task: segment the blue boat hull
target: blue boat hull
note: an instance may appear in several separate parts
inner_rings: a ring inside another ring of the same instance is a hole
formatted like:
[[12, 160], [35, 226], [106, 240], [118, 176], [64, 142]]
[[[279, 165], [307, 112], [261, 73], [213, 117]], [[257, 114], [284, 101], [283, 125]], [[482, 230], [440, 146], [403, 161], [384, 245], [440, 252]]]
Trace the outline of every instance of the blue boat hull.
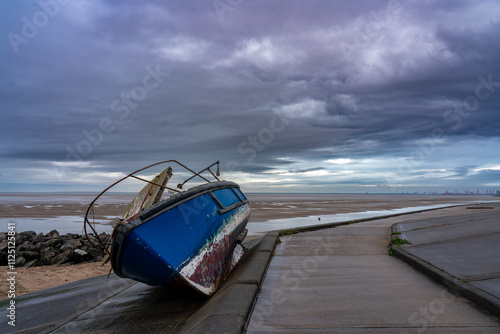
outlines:
[[233, 252], [237, 244], [238, 237], [244, 230], [250, 215], [250, 207], [248, 201], [241, 192], [238, 185], [232, 182], [218, 181], [196, 187], [171, 197], [125, 221], [115, 228], [111, 256], [111, 261], [114, 272], [119, 276], [130, 278], [152, 285], [163, 285], [180, 284], [187, 285], [206, 295], [212, 295], [231, 270], [231, 264], [234, 260]]

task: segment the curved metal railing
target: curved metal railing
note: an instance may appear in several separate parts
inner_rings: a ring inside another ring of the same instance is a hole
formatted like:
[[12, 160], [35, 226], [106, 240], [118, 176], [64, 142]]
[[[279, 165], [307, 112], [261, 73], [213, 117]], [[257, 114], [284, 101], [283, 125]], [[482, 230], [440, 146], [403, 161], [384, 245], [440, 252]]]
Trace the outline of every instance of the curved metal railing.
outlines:
[[[208, 170], [212, 176], [219, 182], [218, 176], [220, 176], [220, 167], [219, 160], [197, 173], [186, 166], [175, 160], [166, 160], [149, 165], [133, 172], [120, 179], [109, 186], [99, 193], [89, 205], [86, 212], [84, 220], [84, 232], [87, 239], [94, 247], [101, 250], [105, 254], [111, 254], [108, 250], [108, 244], [110, 240], [105, 244], [99, 237], [94, 227], [88, 218], [89, 214], [93, 211], [93, 207], [96, 201], [110, 189], [128, 178], [132, 178], [176, 192], [181, 192], [184, 185], [193, 178], [198, 177], [209, 183], [212, 182], [200, 174]], [[176, 189], [144, 179], [135, 175], [136, 174], [149, 168], [166, 163], [175, 163], [194, 174], [183, 182], [178, 184]], [[101, 245], [102, 249], [92, 241], [88, 236], [87, 225], [88, 225]], [[217, 165], [216, 175], [209, 169], [215, 165]]]

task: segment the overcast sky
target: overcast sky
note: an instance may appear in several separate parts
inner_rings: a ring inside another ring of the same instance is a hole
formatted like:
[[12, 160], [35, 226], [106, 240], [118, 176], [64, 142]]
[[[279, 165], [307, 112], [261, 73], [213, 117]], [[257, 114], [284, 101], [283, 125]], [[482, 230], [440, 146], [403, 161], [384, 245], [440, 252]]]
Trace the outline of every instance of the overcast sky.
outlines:
[[42, 0], [38, 1], [2, 1], [0, 13], [2, 44], [0, 51], [0, 191], [99, 191], [124, 174], [157, 161], [176, 159], [197, 170], [220, 159], [222, 178], [238, 182], [246, 192], [433, 192], [500, 189], [500, 2], [469, 0], [300, 1], [238, 0], [171, 1]]

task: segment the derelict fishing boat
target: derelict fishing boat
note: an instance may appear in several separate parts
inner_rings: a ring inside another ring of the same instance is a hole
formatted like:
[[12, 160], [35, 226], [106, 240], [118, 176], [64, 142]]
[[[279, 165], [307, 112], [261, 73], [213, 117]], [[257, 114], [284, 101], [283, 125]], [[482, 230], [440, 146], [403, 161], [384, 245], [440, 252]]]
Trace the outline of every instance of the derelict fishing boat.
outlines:
[[[88, 226], [98, 235], [88, 219], [92, 215], [94, 202], [105, 192], [118, 183], [128, 178], [135, 178], [148, 183], [144, 189], [138, 194], [124, 215], [115, 226], [109, 242], [104, 245], [105, 251], [110, 257], [113, 270], [118, 276], [132, 279], [152, 285], [178, 285], [189, 286], [206, 295], [212, 295], [242, 257], [245, 251], [241, 243], [246, 235], [245, 227], [250, 215], [250, 204], [236, 183], [219, 180], [219, 161], [196, 173], [173, 159], [153, 164], [128, 175], [104, 190], [89, 206], [84, 223], [86, 235]], [[135, 174], [148, 168], [164, 163], [175, 163], [194, 174], [182, 183], [177, 185], [177, 189], [170, 188], [165, 185], [172, 175], [172, 168], [169, 167], [149, 182]], [[195, 177], [201, 178], [207, 183], [182, 191], [184, 184]], [[166, 199], [161, 200], [164, 189], [168, 189], [175, 194]], [[216, 179], [211, 182], [201, 174], [207, 171]], [[209, 169], [217, 164], [216, 175]]]

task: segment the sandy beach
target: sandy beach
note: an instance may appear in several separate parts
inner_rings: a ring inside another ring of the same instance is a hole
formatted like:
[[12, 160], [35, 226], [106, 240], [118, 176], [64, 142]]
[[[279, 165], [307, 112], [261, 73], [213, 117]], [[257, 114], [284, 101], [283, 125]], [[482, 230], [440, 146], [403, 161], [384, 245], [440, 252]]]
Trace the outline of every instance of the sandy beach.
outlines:
[[498, 198], [478, 195], [464, 196], [424, 195], [351, 195], [293, 194], [285, 195], [263, 194], [255, 195], [251, 194], [247, 196], [251, 203], [252, 211], [250, 220], [253, 222], [264, 222], [268, 220], [312, 216], [380, 210], [386, 210], [442, 204], [447, 204], [460, 203], [472, 201], [487, 201], [498, 200]]
[[[485, 201], [499, 199], [491, 196], [478, 195], [462, 196], [427, 195], [352, 195], [308, 194], [248, 194], [252, 209], [251, 222], [262, 222], [267, 220], [314, 215], [343, 213], [378, 210], [385, 210], [409, 207], [449, 203], [460, 203], [468, 201]], [[88, 206], [95, 196], [88, 195], [24, 195], [0, 194], [0, 218], [9, 219], [28, 217], [47, 219], [64, 216], [80, 216], [82, 221]], [[114, 195], [99, 200], [96, 205], [95, 212], [96, 218], [102, 218], [110, 216], [121, 216], [133, 198], [133, 195]]]
[[[66, 195], [52, 194], [0, 194], [0, 218], [6, 218], [13, 219], [23, 217], [52, 218], [62, 216], [73, 216], [78, 215], [83, 217], [89, 205], [95, 197], [94, 195], [80, 195], [70, 194]], [[98, 200], [95, 205], [96, 209], [96, 217], [113, 216], [121, 216], [133, 199], [134, 195], [111, 195]]]
[[[293, 194], [288, 195], [260, 194], [251, 194], [247, 196], [251, 203], [252, 211], [250, 220], [252, 223], [265, 222], [272, 219], [280, 219], [309, 216], [379, 210], [384, 210], [440, 204], [472, 202], [473, 201], [493, 201], [499, 199], [491, 196], [434, 196], [412, 195], [315, 195]], [[50, 222], [50, 217], [59, 217], [81, 215], [82, 219], [88, 204], [92, 200], [93, 196], [81, 195], [62, 196], [58, 195], [0, 195], [0, 218], [14, 219], [24, 217], [33, 217], [44, 218]], [[51, 266], [45, 266], [29, 268], [17, 268], [16, 291], [16, 296], [18, 296], [50, 287], [94, 276], [107, 274], [110, 269], [109, 263], [101, 268], [100, 263], [84, 263], [75, 265]], [[130, 201], [131, 195], [117, 195], [96, 207], [96, 214], [103, 216], [121, 216]], [[3, 267], [2, 279], [0, 283], [0, 299], [7, 298], [8, 284], [6, 280], [7, 268]], [[47, 224], [45, 233], [51, 230], [50, 223], [39, 222]]]

